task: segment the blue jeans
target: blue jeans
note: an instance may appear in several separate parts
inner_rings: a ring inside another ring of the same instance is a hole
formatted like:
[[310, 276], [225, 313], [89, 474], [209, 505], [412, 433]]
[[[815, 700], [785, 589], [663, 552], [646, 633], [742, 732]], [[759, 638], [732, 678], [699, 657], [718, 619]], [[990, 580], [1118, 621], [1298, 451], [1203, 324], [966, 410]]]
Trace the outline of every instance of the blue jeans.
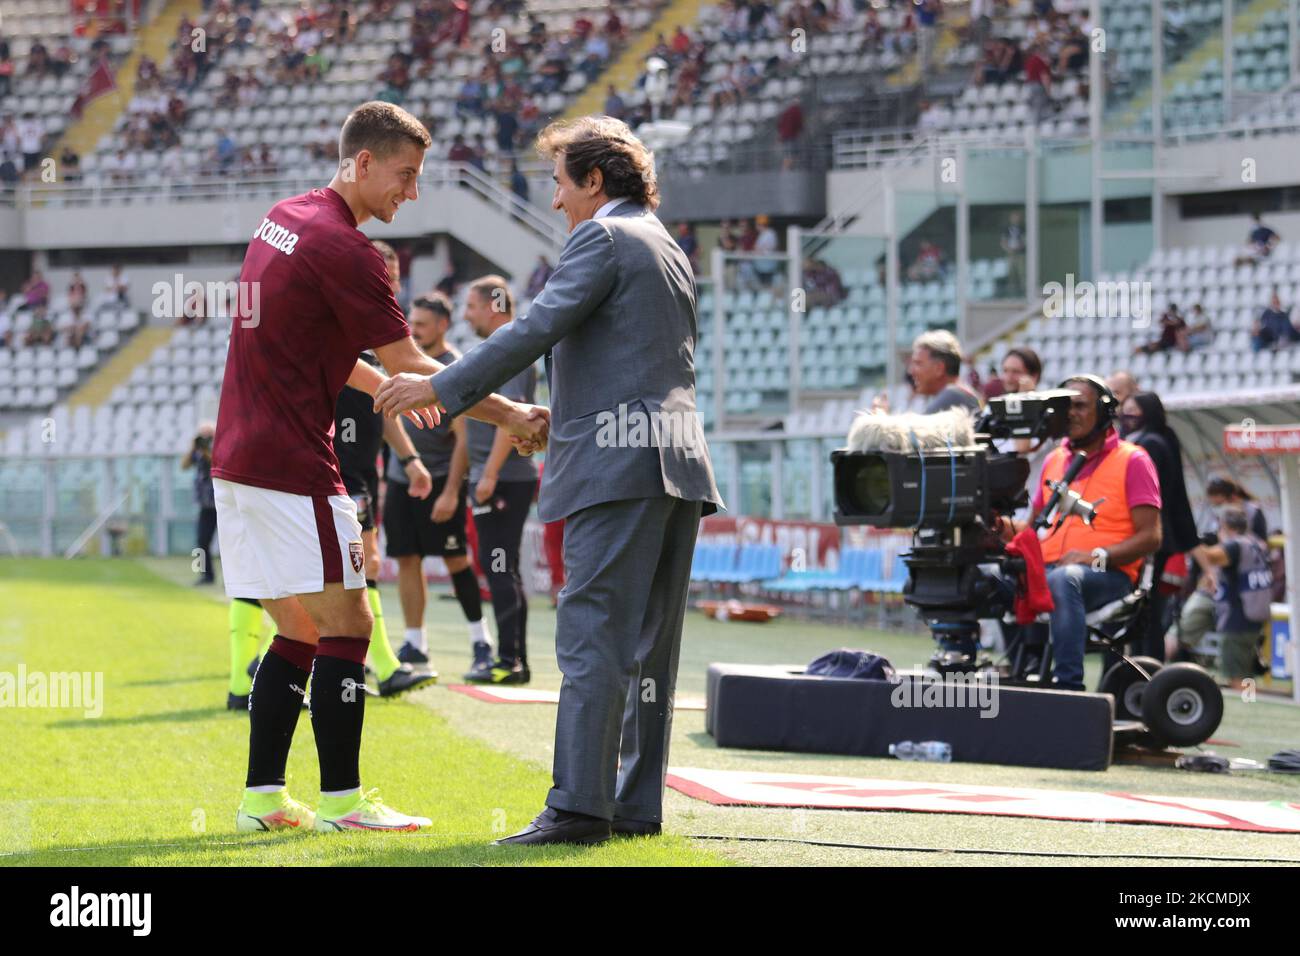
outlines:
[[1134, 586], [1126, 574], [1116, 570], [1098, 571], [1086, 565], [1049, 565], [1046, 576], [1055, 607], [1050, 616], [1050, 624], [1054, 663], [1053, 669], [1056, 685], [1070, 689], [1082, 689], [1084, 678], [1084, 657], [1086, 642], [1086, 613], [1123, 597], [1132, 591]]

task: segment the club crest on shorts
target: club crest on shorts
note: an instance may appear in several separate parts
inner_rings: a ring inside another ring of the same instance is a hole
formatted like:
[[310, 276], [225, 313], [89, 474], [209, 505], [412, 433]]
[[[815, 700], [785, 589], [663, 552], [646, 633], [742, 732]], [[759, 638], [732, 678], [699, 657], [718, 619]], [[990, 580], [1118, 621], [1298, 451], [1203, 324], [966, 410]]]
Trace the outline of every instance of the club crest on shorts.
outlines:
[[348, 546], [351, 563], [355, 572], [361, 573], [364, 563], [364, 554], [362, 542], [358, 540], [349, 542]]

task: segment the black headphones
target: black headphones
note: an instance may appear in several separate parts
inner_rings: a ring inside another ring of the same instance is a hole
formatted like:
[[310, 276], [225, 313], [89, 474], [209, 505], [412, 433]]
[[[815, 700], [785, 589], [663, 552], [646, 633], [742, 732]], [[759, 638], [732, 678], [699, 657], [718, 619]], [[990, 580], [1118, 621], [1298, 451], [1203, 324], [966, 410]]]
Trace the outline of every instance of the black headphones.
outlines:
[[1066, 389], [1070, 382], [1081, 381], [1087, 382], [1095, 388], [1099, 395], [1096, 406], [1097, 421], [1096, 426], [1096, 431], [1102, 431], [1113, 422], [1118, 413], [1118, 401], [1113, 392], [1102, 378], [1093, 374], [1073, 374], [1059, 384], [1057, 388]]

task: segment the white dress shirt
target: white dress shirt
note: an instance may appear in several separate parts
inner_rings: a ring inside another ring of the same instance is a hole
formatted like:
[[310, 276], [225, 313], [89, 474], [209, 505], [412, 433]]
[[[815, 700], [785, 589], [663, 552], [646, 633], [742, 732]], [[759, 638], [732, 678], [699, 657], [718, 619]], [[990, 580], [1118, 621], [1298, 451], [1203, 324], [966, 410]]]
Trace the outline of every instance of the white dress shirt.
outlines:
[[611, 213], [617, 206], [626, 201], [622, 196], [618, 198], [612, 199], [604, 204], [597, 210], [593, 216], [593, 220], [598, 220], [605, 217]]

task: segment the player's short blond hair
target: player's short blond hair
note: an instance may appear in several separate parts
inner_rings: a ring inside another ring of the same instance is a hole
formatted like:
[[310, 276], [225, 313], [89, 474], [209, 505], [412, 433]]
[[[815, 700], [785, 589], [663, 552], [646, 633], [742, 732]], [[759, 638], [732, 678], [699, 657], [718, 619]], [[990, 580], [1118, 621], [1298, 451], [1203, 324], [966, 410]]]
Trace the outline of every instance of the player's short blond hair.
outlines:
[[433, 143], [426, 127], [413, 115], [397, 105], [381, 101], [370, 101], [359, 106], [349, 114], [342, 127], [339, 142], [340, 160], [354, 157], [363, 150], [367, 150], [380, 159], [386, 158], [408, 143], [427, 151]]

